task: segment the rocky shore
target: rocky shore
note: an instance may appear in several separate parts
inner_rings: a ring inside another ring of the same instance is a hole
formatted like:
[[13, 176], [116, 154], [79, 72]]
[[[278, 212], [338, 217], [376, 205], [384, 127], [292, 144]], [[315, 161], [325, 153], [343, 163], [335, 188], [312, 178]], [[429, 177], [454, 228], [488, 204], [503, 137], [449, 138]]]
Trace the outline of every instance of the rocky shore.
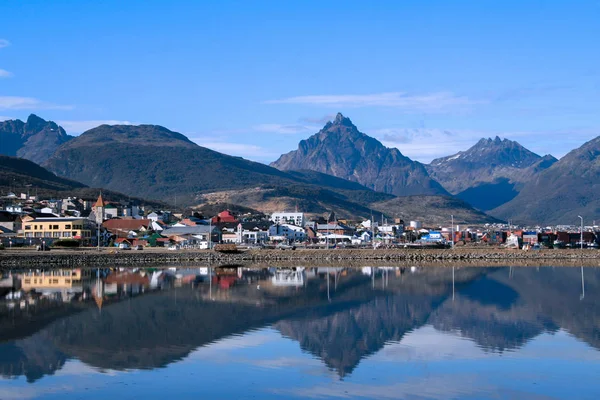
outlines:
[[0, 252], [0, 268], [35, 267], [124, 266], [182, 265], [195, 264], [220, 264], [259, 263], [263, 264], [284, 263], [311, 263], [362, 264], [369, 263], [378, 264], [385, 263], [390, 264], [423, 263], [439, 265], [462, 263], [473, 265], [501, 264], [506, 265], [520, 264], [557, 266], [572, 265], [600, 266], [600, 250], [551, 250], [529, 251], [481, 248], [482, 249], [384, 249], [373, 250], [353, 249], [309, 250], [301, 249], [293, 250], [259, 250], [236, 254], [225, 254], [212, 251], [174, 251], [156, 250], [111, 252], [105, 250], [98, 252], [94, 250], [68, 250], [44, 252], [38, 252], [27, 250], [13, 250]]

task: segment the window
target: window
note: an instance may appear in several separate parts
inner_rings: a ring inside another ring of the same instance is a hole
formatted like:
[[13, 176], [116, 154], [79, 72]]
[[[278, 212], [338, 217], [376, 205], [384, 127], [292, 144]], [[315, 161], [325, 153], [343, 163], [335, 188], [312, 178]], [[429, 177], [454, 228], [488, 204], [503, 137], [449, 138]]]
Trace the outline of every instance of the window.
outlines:
[[55, 238], [60, 238], [60, 232], [53, 232], [52, 237]]
[[33, 233], [31, 232], [26, 232], [25, 235], [26, 238], [31, 238], [33, 237]]
[[71, 225], [69, 224], [67, 225], [65, 225], [65, 229], [71, 229]]
[[71, 237], [71, 232], [63, 232], [63, 237]]
[[34, 225], [34, 229], [37, 230], [38, 228], [38, 226], [36, 225]]
[[24, 229], [27, 230], [31, 230], [31, 225], [25, 225]]
[[45, 238], [49, 238], [52, 237], [52, 233], [50, 232], [44, 232], [44, 236]]
[[71, 280], [69, 279], [65, 279], [65, 283], [68, 284], [72, 283], [71, 282]]
[[52, 279], [52, 284], [58, 284], [59, 282], [59, 280], [57, 279]]
[[31, 284], [31, 279], [25, 279], [24, 282], [26, 284]]
[[53, 228], [52, 229], [58, 230], [59, 229], [59, 225], [53, 225]]
[[39, 238], [43, 237], [42, 236], [42, 232], [35, 232], [34, 235], [34, 237]]

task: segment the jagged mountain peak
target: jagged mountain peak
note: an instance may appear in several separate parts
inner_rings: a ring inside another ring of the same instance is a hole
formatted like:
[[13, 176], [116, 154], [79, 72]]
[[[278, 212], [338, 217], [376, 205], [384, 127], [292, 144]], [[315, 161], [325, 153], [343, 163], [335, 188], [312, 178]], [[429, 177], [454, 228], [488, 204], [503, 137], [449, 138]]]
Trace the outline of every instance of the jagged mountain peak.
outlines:
[[487, 210], [497, 207], [504, 202], [509, 201], [516, 196], [523, 185], [556, 162], [555, 158], [549, 155], [542, 158], [537, 154], [527, 149], [517, 142], [497, 136], [493, 138], [483, 138], [470, 148], [453, 155], [433, 160], [427, 167], [428, 171], [432, 177], [440, 182], [446, 190], [482, 210]]
[[282, 170], [312, 170], [356, 182], [377, 191], [399, 195], [430, 194], [448, 194], [439, 184], [429, 177], [423, 165], [402, 155], [398, 149], [389, 149], [377, 140], [359, 131], [350, 119], [338, 112], [334, 121], [328, 122], [319, 132], [300, 142], [297, 150], [283, 155], [270, 165]]
[[66, 134], [63, 128], [59, 126], [53, 121], [47, 121], [34, 114], [30, 114], [25, 123], [19, 119], [0, 122], [0, 154], [11, 156], [17, 156], [37, 163], [41, 163], [48, 159], [56, 150], [60, 145], [74, 138]]

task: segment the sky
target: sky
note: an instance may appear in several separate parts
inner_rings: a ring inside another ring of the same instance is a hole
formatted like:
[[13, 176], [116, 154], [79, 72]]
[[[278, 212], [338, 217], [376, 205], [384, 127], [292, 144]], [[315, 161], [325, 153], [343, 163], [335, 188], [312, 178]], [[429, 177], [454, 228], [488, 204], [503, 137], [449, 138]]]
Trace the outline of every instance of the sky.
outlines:
[[0, 2], [0, 119], [26, 118], [31, 113], [57, 122], [73, 135], [103, 123], [158, 124], [186, 135], [199, 144], [229, 154], [267, 163], [296, 148], [299, 141], [315, 133], [338, 112], [342, 112], [363, 132], [423, 163], [469, 148], [482, 137], [500, 137], [516, 140], [539, 155], [550, 154], [559, 157], [600, 134], [600, 1], [519, 1], [485, 2], [463, 1], [349, 1], [126, 1], [81, 2], [55, 1]]

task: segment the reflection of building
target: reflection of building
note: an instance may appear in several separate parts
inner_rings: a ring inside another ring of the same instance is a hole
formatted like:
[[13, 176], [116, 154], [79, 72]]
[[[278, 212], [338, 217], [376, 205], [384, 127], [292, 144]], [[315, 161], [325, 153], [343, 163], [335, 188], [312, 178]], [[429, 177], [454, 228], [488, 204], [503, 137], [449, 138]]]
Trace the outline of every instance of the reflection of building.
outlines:
[[299, 268], [295, 270], [287, 269], [277, 269], [272, 277], [272, 284], [275, 286], [303, 286], [305, 281], [305, 274], [303, 268]]
[[48, 271], [33, 271], [23, 274], [21, 278], [22, 286], [22, 290], [27, 291], [33, 290], [40, 291], [60, 291], [65, 290], [69, 292], [81, 292], [83, 288], [83, 282], [91, 280], [92, 271], [88, 269], [60, 269]]

